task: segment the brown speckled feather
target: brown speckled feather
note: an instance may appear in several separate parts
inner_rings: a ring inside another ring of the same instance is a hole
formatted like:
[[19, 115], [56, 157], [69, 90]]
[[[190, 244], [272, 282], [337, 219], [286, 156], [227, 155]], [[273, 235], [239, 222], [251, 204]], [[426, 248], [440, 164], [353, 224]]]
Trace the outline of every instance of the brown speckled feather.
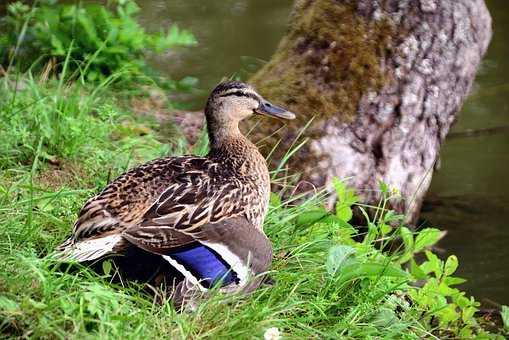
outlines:
[[[154, 245], [153, 240], [142, 240], [149, 238], [158, 238], [157, 228], [164, 227], [174, 229], [172, 240], [160, 239], [161, 247], [166, 248], [193, 242], [192, 233], [198, 231], [203, 224], [218, 222], [226, 218], [242, 215], [246, 217], [254, 227], [261, 228], [267, 205], [269, 190], [269, 179], [265, 161], [254, 145], [246, 140], [232, 143], [229, 149], [218, 152], [212, 151], [208, 158], [187, 156], [159, 159], [137, 167], [122, 175], [111, 183], [98, 195], [90, 199], [81, 210], [71, 236], [59, 249], [64, 250], [84, 240], [97, 238], [113, 234], [121, 234], [129, 227], [138, 226], [142, 227], [137, 234], [141, 242], [149, 242]], [[226, 157], [225, 153], [242, 154], [247, 152], [249, 156], [241, 159]], [[126, 244], [121, 242], [116, 247], [121, 248]]]

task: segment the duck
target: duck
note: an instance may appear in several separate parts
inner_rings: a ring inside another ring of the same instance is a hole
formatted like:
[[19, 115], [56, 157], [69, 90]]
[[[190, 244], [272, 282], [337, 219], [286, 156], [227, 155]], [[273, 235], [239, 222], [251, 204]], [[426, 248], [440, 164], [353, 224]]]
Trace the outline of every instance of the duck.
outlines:
[[173, 301], [181, 305], [216, 286], [225, 292], [255, 290], [260, 284], [272, 261], [272, 244], [263, 231], [263, 223], [267, 213], [270, 191], [270, 179], [266, 161], [257, 148], [239, 129], [240, 122], [254, 115], [266, 116], [286, 120], [295, 119], [295, 114], [264, 99], [251, 85], [237, 81], [225, 81], [215, 87], [208, 98], [204, 111], [209, 141], [209, 152], [204, 158], [192, 155], [160, 158], [138, 166], [121, 175], [106, 186], [99, 194], [89, 199], [81, 209], [70, 235], [55, 251], [59, 261], [89, 263], [111, 257], [126, 257], [122, 263], [124, 267], [147, 267], [151, 262], [162, 261], [183, 279], [174, 286]]

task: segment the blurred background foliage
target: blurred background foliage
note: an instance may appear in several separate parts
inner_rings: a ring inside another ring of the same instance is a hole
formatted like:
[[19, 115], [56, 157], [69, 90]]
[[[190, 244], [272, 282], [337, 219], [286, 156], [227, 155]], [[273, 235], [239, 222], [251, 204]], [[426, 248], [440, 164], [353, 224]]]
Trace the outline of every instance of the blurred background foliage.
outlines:
[[[160, 53], [169, 49], [181, 46], [190, 46], [196, 44], [196, 38], [188, 31], [179, 29], [178, 25], [173, 25], [167, 30], [162, 30], [158, 33], [147, 33], [136, 19], [140, 9], [134, 0], [112, 0], [105, 6], [98, 4], [63, 4], [55, 0], [40, 0], [30, 6], [22, 2], [14, 2], [7, 6], [7, 15], [0, 20], [0, 29], [3, 33], [0, 37], [0, 64], [6, 69], [15, 66], [22, 72], [30, 68], [40, 69], [49, 65], [60, 69], [68, 53], [70, 57], [69, 70], [71, 74], [80, 75], [91, 81], [100, 81], [113, 74], [118, 74], [120, 79], [127, 79], [148, 73], [145, 57], [147, 53]], [[38, 57], [34, 63], [34, 56]]]

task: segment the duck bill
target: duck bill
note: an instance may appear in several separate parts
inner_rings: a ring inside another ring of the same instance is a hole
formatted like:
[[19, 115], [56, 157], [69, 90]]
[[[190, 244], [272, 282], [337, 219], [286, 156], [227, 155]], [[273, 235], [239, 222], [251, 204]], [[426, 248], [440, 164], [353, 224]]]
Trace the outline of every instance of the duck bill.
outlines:
[[295, 114], [282, 108], [275, 105], [267, 101], [263, 101], [260, 105], [255, 111], [258, 114], [277, 118], [289, 120], [295, 119]]

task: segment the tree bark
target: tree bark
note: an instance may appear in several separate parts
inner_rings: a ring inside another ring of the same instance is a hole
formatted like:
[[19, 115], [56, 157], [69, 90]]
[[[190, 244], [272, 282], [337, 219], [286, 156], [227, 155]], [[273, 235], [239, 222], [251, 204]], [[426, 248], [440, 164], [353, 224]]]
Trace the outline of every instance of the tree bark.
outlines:
[[[397, 189], [405, 199], [393, 202], [393, 208], [406, 215], [409, 222], [416, 221], [425, 194], [430, 184], [434, 167], [439, 157], [440, 148], [470, 89], [477, 70], [491, 38], [491, 18], [483, 0], [298, 0], [295, 4], [287, 33], [272, 58], [251, 80], [263, 95], [291, 109], [302, 117], [281, 136], [284, 143], [290, 143], [297, 128], [314, 117], [314, 121], [305, 133], [310, 139], [293, 164], [300, 168], [304, 179], [318, 186], [329, 185], [333, 177], [349, 178], [348, 184], [356, 189], [364, 202], [376, 205], [380, 199], [379, 180]], [[259, 131], [266, 135], [273, 127], [263, 125]]]

